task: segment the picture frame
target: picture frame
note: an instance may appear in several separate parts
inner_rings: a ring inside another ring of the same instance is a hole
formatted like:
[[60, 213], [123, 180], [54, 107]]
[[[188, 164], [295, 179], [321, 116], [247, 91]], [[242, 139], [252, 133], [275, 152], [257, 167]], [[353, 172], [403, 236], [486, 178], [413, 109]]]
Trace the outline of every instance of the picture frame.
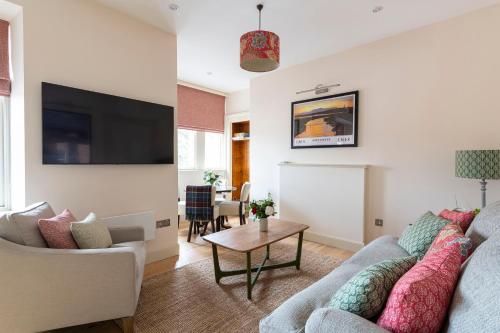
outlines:
[[291, 149], [317, 148], [333, 148], [358, 147], [358, 128], [359, 90], [349, 92], [326, 96], [292, 102], [291, 106]]

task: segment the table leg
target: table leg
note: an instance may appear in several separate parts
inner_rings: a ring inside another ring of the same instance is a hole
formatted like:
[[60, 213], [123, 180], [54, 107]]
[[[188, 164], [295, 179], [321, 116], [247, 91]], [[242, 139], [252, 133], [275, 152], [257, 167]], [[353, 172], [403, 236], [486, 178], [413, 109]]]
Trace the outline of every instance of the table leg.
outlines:
[[247, 272], [246, 270], [247, 278], [247, 299], [251, 300], [252, 294], [252, 286], [251, 273], [252, 269], [251, 264], [251, 252], [247, 252], [246, 254], [247, 264]]
[[269, 259], [270, 257], [270, 245], [267, 245], [266, 248], [266, 259]]
[[303, 238], [303, 232], [300, 232], [299, 235], [297, 251], [296, 258], [296, 269], [299, 270], [300, 270], [301, 255]]
[[214, 270], [216, 282], [218, 285], [222, 276], [220, 267], [219, 262], [217, 248], [218, 247], [214, 244], [212, 244], [212, 248], [214, 264]]

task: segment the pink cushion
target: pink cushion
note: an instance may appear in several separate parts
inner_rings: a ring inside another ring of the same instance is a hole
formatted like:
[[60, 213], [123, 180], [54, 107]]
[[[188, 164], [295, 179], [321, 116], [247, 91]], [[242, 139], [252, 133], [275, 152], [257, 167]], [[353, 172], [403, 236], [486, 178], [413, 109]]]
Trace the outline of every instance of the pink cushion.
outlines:
[[431, 253], [401, 277], [392, 290], [384, 310], [377, 323], [381, 327], [395, 333], [410, 333], [425, 332], [429, 333], [438, 332], [443, 322], [459, 275], [461, 264], [460, 246], [457, 244], [443, 248], [441, 251]]
[[451, 221], [455, 223], [459, 224], [462, 229], [463, 232], [465, 233], [472, 222], [476, 214], [474, 211], [463, 212], [453, 211], [446, 209], [445, 209], [438, 215], [443, 218]]
[[440, 251], [447, 246], [451, 246], [457, 244], [460, 246], [460, 251], [462, 264], [472, 253], [473, 248], [472, 245], [472, 241], [468, 238], [465, 237], [463, 232], [461, 228], [458, 224], [454, 223], [450, 223], [443, 227], [434, 240], [430, 247], [425, 256], [429, 256], [433, 253]]
[[41, 233], [43, 237], [46, 241], [50, 248], [65, 249], [79, 249], [72, 235], [70, 230], [70, 226], [71, 222], [76, 222], [76, 219], [68, 209], [65, 209], [62, 213], [52, 218], [48, 219], [42, 219], [38, 220], [38, 226]]

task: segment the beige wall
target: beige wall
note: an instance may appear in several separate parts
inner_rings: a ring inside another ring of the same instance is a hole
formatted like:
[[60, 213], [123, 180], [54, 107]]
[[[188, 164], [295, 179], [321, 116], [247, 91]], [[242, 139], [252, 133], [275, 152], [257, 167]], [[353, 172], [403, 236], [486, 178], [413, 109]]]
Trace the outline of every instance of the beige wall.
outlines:
[[[500, 149], [500, 107], [498, 102], [500, 82], [500, 44], [496, 42], [500, 28], [500, 6], [496, 6], [356, 48], [346, 52], [271, 73], [252, 80], [250, 90], [251, 130], [251, 175], [253, 197], [262, 197], [269, 191], [277, 195], [277, 164], [281, 161], [324, 163], [369, 164], [367, 184], [367, 214], [365, 224], [365, 242], [383, 234], [398, 234], [419, 215], [428, 210], [437, 211], [445, 207], [455, 208], [455, 195], [468, 207], [480, 206], [479, 184], [475, 181], [454, 178], [454, 151], [458, 149], [479, 148]], [[359, 148], [290, 150], [290, 102], [311, 97], [315, 94], [296, 96], [295, 92], [320, 84], [342, 83], [342, 87], [331, 92], [360, 91]], [[500, 182], [492, 181], [489, 185], [489, 201], [500, 199]], [[384, 218], [384, 227], [374, 227], [374, 218]]]
[[[90, 1], [80, 0], [55, 0], [35, 1], [15, 0], [23, 9], [24, 61], [25, 175], [25, 203], [47, 200], [58, 211], [69, 207], [80, 219], [92, 210], [99, 216], [108, 216], [150, 210], [154, 210], [157, 219], [170, 218], [174, 227], [157, 230], [157, 239], [148, 244], [148, 260], [157, 259], [176, 254], [178, 250], [176, 225], [177, 165], [57, 166], [42, 165], [41, 82], [44, 81], [168, 105], [176, 107], [176, 37]], [[23, 111], [12, 109], [13, 113]]]
[[236, 91], [227, 95], [226, 102], [226, 114], [233, 114], [245, 112], [249, 111], [250, 107], [249, 88], [244, 90]]

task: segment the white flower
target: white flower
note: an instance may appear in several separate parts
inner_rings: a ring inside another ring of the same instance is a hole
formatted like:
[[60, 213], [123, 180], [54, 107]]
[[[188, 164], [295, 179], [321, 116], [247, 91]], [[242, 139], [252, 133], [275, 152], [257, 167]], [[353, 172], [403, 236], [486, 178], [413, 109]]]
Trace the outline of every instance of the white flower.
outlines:
[[272, 216], [274, 213], [274, 208], [271, 206], [267, 206], [265, 209], [265, 214], [268, 216]]

